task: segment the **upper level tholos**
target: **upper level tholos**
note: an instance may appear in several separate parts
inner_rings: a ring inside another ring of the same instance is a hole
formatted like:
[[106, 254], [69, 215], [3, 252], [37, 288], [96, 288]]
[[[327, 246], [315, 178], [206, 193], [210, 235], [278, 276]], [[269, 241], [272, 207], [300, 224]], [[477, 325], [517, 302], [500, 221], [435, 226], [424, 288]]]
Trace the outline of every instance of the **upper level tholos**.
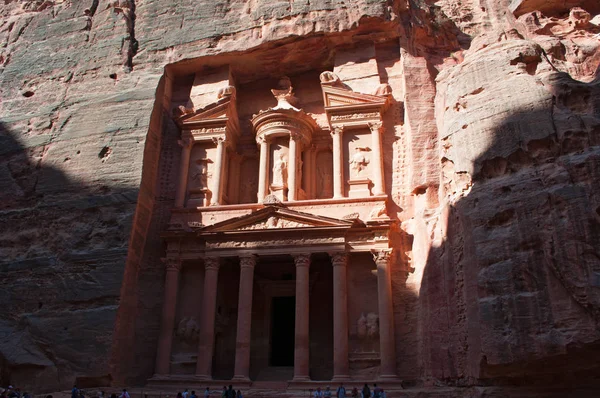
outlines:
[[388, 84], [375, 84], [370, 93], [354, 92], [334, 72], [326, 71], [289, 78], [284, 76], [272, 87], [265, 86], [264, 81], [237, 85], [225, 67], [208, 74], [198, 74], [190, 95], [191, 108], [180, 106], [175, 115], [181, 134], [180, 144], [182, 149], [180, 178], [175, 203], [176, 208], [199, 209], [212, 206], [259, 204], [271, 195], [281, 202], [323, 201], [328, 199], [359, 202], [371, 197], [385, 198], [382, 138], [384, 114], [388, 110], [391, 99], [391, 90]]

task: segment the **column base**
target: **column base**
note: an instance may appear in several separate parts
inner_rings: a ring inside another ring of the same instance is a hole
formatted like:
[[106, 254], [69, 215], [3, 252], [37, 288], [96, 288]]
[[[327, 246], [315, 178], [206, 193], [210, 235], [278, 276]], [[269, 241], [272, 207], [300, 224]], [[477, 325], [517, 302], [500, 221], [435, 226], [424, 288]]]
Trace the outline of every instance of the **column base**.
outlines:
[[401, 380], [397, 375], [391, 374], [387, 374], [389, 375], [378, 375], [380, 376], [376, 379], [379, 381], [386, 382], [401, 382]]
[[294, 376], [291, 382], [310, 382], [311, 380], [309, 376]]
[[334, 375], [331, 381], [334, 382], [342, 382], [351, 381], [351, 377], [348, 375]]

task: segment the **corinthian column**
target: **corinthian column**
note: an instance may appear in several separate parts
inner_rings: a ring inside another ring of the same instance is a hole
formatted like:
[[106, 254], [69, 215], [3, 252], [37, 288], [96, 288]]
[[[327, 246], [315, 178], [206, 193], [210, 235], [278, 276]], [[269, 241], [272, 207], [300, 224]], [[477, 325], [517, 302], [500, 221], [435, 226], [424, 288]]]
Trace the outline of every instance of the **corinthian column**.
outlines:
[[193, 145], [193, 141], [189, 137], [181, 140], [177, 143], [182, 147], [180, 163], [180, 169], [178, 187], [176, 194], [175, 203], [175, 207], [179, 208], [184, 207], [185, 198], [187, 189], [187, 182], [188, 176], [191, 151]]
[[225, 137], [223, 136], [212, 139], [217, 143], [214, 179], [211, 201], [211, 205], [217, 205], [221, 204], [222, 188], [223, 184], [225, 149]]
[[251, 338], [252, 305], [253, 291], [253, 280], [254, 270], [257, 260], [256, 256], [240, 257], [240, 277], [237, 326], [235, 366], [233, 379], [239, 381], [249, 381], [250, 348]]
[[168, 375], [170, 372], [170, 362], [173, 331], [175, 326], [175, 317], [181, 265], [181, 260], [178, 258], [168, 258], [164, 259], [166, 266], [164, 298], [161, 325], [157, 350], [157, 354], [155, 368], [156, 375]]
[[294, 362], [294, 374], [293, 381], [309, 381], [309, 276], [310, 254], [300, 254], [294, 256], [294, 260], [296, 267], [296, 298], [295, 321], [295, 339]]
[[215, 318], [217, 290], [219, 263], [219, 258], [213, 257], [208, 257], [204, 259], [205, 267], [205, 275], [202, 308], [202, 315], [199, 339], [198, 353], [196, 371], [196, 376], [203, 379], [212, 379], [212, 361], [214, 346], [214, 340]]
[[294, 133], [290, 133], [289, 148], [289, 157], [288, 180], [288, 201], [295, 201], [297, 198], [297, 192], [298, 158], [298, 147], [297, 142], [300, 138], [299, 134]]
[[373, 184], [374, 184], [373, 191], [373, 195], [384, 195], [385, 191], [383, 175], [383, 161], [381, 153], [382, 152], [381, 135], [382, 125], [381, 121], [376, 123], [368, 123], [371, 130], [372, 146], [372, 156]]
[[343, 127], [337, 126], [332, 129], [331, 135], [333, 142], [333, 198], [341, 198], [344, 196], [343, 171], [343, 166], [342, 137]]
[[385, 379], [396, 379], [396, 360], [393, 307], [390, 266], [392, 258], [392, 249], [374, 250], [372, 252], [377, 268], [378, 292], [379, 325], [381, 366], [380, 364], [380, 378]]
[[334, 362], [333, 377], [332, 381], [340, 381], [349, 380], [348, 345], [348, 322], [347, 299], [347, 268], [348, 254], [344, 252], [340, 252], [330, 254], [333, 267], [333, 307], [334, 317], [333, 321], [334, 331], [334, 340], [333, 344], [334, 352]]
[[267, 187], [267, 174], [269, 166], [268, 164], [269, 150], [269, 143], [265, 137], [257, 137], [257, 142], [261, 143], [260, 144], [260, 151], [259, 174], [258, 186], [257, 199], [258, 203], [262, 203], [263, 200], [266, 195]]

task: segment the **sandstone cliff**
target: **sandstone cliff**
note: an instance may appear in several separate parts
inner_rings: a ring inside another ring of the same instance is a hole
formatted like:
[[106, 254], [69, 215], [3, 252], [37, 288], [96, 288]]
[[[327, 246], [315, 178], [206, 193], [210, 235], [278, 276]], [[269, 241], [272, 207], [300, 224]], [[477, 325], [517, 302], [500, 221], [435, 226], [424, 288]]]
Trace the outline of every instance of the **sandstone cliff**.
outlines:
[[600, 161], [600, 12], [596, 1], [476, 0], [451, 1], [319, 0], [267, 1], [49, 0], [5, 1], [0, 7], [0, 300], [0, 380], [45, 391], [69, 387], [76, 378], [80, 384], [142, 383], [153, 371], [164, 271], [159, 259], [164, 253], [158, 233], [165, 225], [174, 196], [177, 130], [170, 119], [172, 105], [187, 102], [192, 82], [186, 75], [245, 53], [265, 66], [263, 73], [299, 73], [323, 67], [335, 46], [351, 47], [373, 42], [398, 55], [400, 73], [392, 90], [402, 104], [394, 120], [396, 127], [386, 139], [386, 176], [393, 205], [389, 211], [411, 236], [405, 259], [413, 270], [406, 281], [394, 279], [398, 374], [412, 385], [468, 385], [494, 383], [589, 383], [598, 373], [600, 302]]

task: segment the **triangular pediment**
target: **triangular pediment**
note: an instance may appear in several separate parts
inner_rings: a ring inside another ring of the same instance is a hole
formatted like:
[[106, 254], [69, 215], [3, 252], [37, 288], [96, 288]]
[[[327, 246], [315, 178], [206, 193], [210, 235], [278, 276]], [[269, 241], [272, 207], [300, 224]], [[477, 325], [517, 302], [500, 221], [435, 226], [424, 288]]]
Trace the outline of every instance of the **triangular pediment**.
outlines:
[[325, 107], [333, 107], [355, 105], [364, 105], [385, 106], [388, 98], [380, 96], [355, 92], [345, 88], [323, 85], [322, 87]]
[[285, 229], [298, 229], [324, 227], [350, 227], [354, 224], [352, 220], [342, 220], [295, 211], [278, 206], [270, 206], [247, 215], [228, 220], [203, 228], [200, 232], [230, 232], [260, 230]]
[[198, 123], [210, 121], [217, 119], [225, 119], [229, 117], [231, 112], [231, 98], [227, 97], [194, 112], [181, 117], [180, 122], [183, 126]]

